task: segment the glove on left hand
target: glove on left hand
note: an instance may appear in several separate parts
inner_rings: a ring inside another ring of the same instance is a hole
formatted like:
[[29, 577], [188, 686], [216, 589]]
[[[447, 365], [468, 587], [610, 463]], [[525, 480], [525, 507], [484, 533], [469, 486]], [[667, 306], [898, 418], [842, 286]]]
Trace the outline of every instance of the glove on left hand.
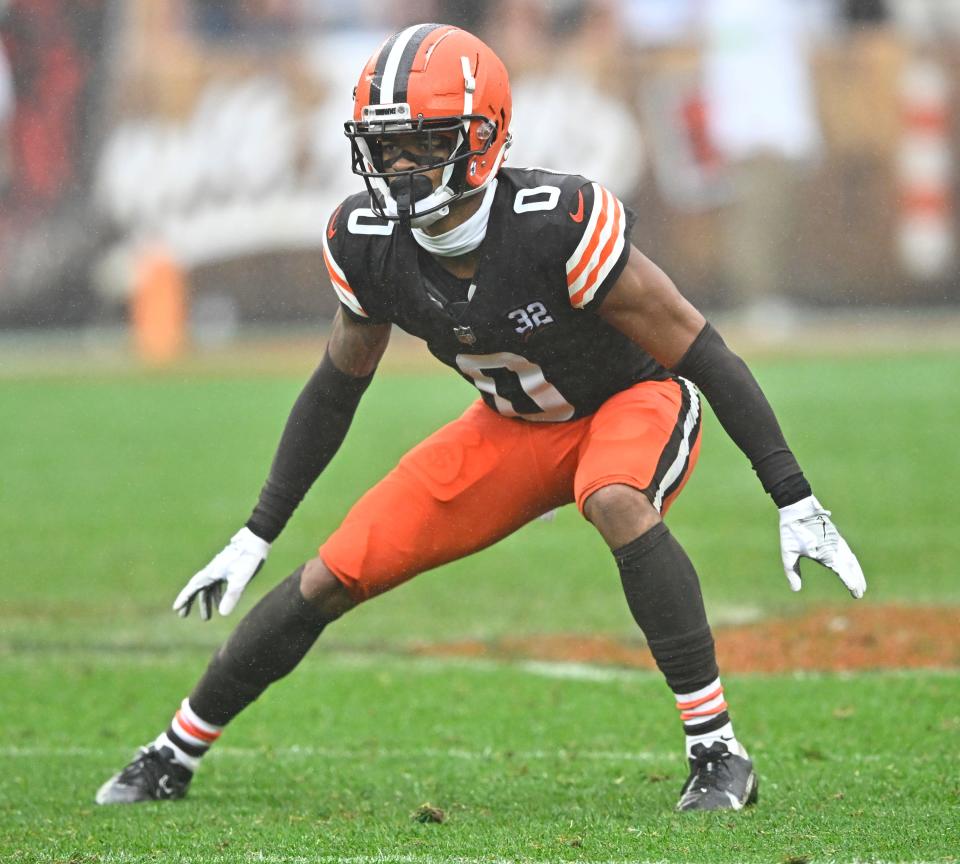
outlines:
[[831, 514], [812, 495], [780, 509], [780, 525], [781, 555], [785, 574], [792, 591], [801, 590], [800, 557], [809, 557], [835, 572], [854, 598], [861, 599], [866, 589], [865, 578], [858, 560], [830, 519]]
[[173, 608], [182, 618], [188, 615], [195, 600], [199, 601], [200, 615], [203, 620], [210, 620], [213, 605], [217, 605], [221, 615], [228, 615], [233, 610], [246, 586], [263, 565], [271, 545], [244, 527], [233, 536], [229, 544], [205, 567], [193, 576], [174, 601]]

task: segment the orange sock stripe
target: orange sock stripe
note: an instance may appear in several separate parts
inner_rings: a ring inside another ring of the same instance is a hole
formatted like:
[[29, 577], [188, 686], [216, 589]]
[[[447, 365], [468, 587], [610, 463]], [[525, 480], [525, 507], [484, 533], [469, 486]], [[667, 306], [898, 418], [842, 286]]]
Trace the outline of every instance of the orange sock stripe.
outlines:
[[686, 702], [677, 702], [676, 705], [677, 709], [681, 711], [686, 711], [695, 708], [720, 696], [723, 692], [722, 684], [714, 691], [700, 698]]
[[699, 717], [707, 717], [716, 715], [727, 709], [728, 705], [726, 701], [722, 701], [720, 705], [715, 708], [708, 710], [697, 712], [694, 711], [681, 713], [681, 720], [685, 721]]
[[185, 732], [197, 739], [210, 743], [215, 742], [220, 736], [221, 732], [211, 732], [200, 728], [191, 723], [185, 718], [179, 709], [176, 713], [176, 720]]

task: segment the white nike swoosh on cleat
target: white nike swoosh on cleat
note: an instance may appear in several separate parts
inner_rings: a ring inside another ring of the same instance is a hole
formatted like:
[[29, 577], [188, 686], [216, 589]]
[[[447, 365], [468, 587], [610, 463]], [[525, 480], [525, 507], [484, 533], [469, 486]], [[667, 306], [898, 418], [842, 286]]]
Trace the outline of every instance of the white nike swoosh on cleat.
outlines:
[[743, 805], [741, 801], [732, 792], [726, 791], [724, 792], [730, 801], [732, 809], [738, 810], [742, 809]]

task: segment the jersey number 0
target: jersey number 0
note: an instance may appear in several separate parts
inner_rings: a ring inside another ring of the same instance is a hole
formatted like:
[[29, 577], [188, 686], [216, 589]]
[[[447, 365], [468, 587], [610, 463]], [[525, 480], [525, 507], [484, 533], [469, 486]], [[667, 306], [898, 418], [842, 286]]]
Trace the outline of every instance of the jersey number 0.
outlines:
[[502, 415], [520, 417], [533, 421], [559, 422], [571, 419], [575, 409], [552, 384], [546, 379], [540, 366], [519, 355], [507, 351], [481, 355], [459, 354], [456, 358], [457, 366], [472, 379], [479, 390], [493, 399], [497, 411]]

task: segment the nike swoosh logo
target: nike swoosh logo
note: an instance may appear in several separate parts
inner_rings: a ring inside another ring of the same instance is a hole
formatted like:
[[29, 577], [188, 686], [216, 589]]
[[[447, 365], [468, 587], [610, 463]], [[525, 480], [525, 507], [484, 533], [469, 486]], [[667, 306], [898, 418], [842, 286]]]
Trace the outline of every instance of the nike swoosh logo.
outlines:
[[340, 211], [342, 207], [342, 203], [334, 212], [330, 220], [327, 231], [327, 235], [328, 239], [333, 239], [337, 231], [336, 222]]
[[568, 214], [575, 223], [579, 223], [583, 221], [584, 215], [584, 204], [582, 190], [578, 190], [578, 209], [574, 212], [568, 212]]
[[743, 808], [743, 804], [737, 796], [733, 793], [729, 791], [724, 791], [729, 800], [731, 804], [731, 809], [739, 811]]

